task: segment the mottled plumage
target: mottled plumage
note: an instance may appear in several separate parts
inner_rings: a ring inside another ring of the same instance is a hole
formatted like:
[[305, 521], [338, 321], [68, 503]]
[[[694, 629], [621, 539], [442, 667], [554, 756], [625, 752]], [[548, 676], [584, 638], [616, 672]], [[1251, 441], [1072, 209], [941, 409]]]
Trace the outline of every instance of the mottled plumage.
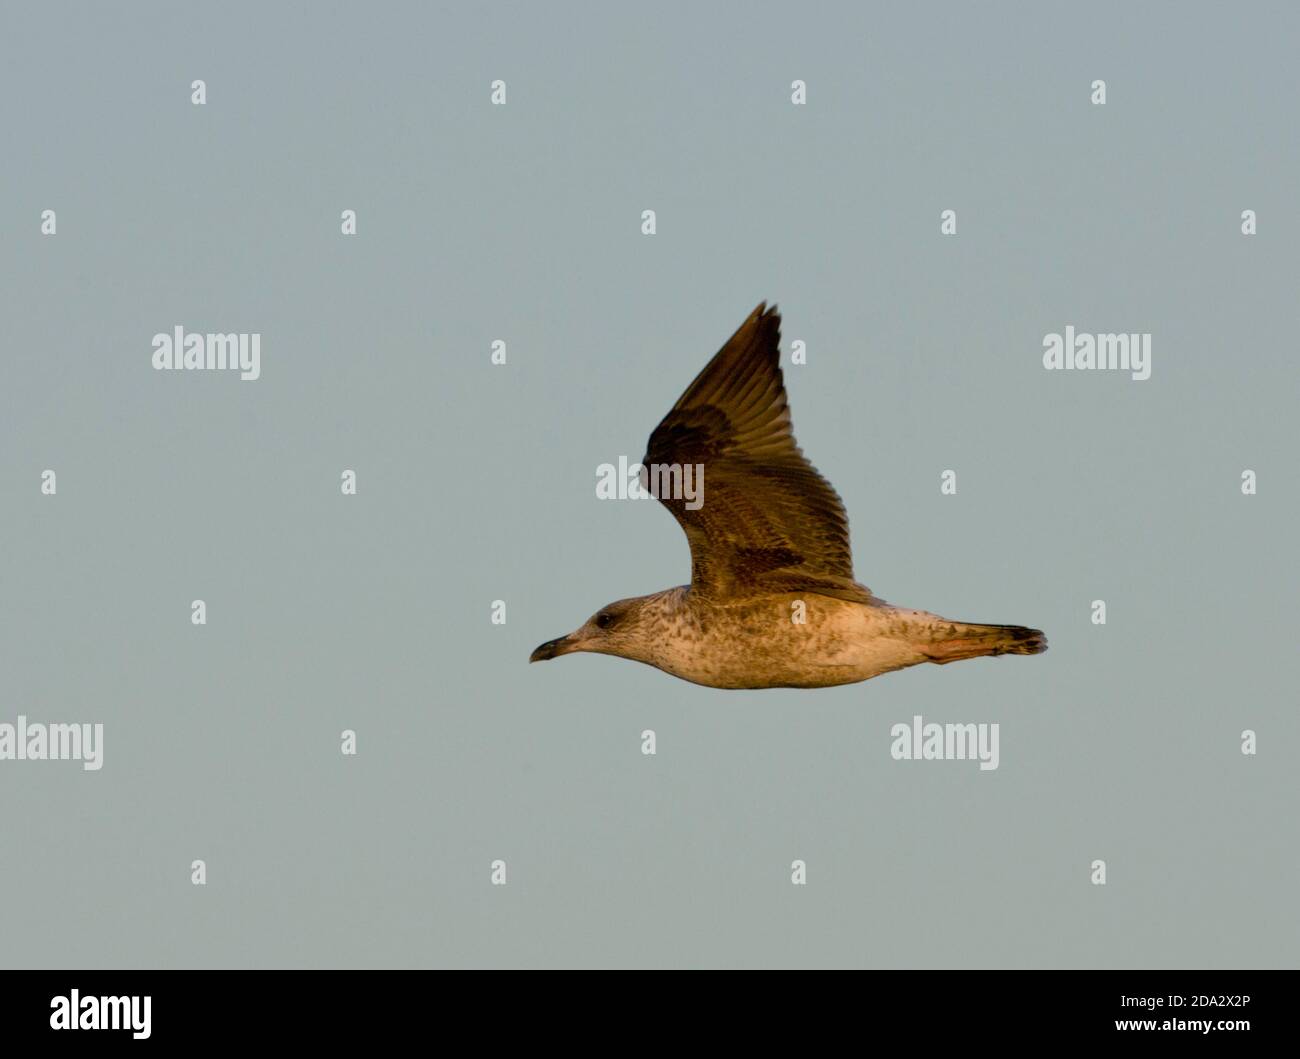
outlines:
[[780, 314], [761, 304], [706, 366], [651, 435], [643, 465], [703, 466], [704, 490], [697, 510], [684, 498], [659, 497], [687, 534], [692, 558], [691, 584], [609, 604], [573, 633], [539, 646], [531, 662], [580, 651], [606, 653], [641, 661], [692, 682], [718, 688], [817, 687], [849, 683], [922, 662], [942, 663], [985, 655], [1039, 653], [1047, 648], [1042, 632], [1024, 627], [960, 623], [884, 603], [853, 578], [847, 514], [837, 493], [802, 454], [795, 442], [779, 359]]

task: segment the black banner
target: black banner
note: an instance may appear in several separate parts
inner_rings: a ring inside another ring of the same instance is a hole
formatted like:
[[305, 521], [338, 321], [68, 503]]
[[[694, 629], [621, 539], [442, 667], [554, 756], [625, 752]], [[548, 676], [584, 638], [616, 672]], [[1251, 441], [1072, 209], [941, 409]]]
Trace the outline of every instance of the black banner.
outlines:
[[634, 975], [512, 971], [96, 971], [4, 972], [0, 1008], [5, 1043], [44, 1047], [70, 1041], [89, 1047], [115, 1040], [135, 1047], [289, 1042], [338, 1046], [399, 1043], [412, 1037], [450, 1043], [468, 1032], [486, 1048], [516, 1030], [528, 1033], [533, 1046], [589, 1041], [608, 1029], [612, 1040], [681, 1041], [718, 1035], [720, 1040], [786, 1033], [815, 1047], [827, 1032], [851, 1032], [863, 1042], [897, 1036], [927, 1044], [1078, 1043], [1132, 1038], [1135, 1045], [1196, 1042], [1229, 1048], [1263, 1042], [1285, 1045], [1296, 1036], [1292, 996], [1298, 980], [1293, 971], [898, 971], [771, 973], [731, 972], [727, 981], [698, 982], [645, 971]]

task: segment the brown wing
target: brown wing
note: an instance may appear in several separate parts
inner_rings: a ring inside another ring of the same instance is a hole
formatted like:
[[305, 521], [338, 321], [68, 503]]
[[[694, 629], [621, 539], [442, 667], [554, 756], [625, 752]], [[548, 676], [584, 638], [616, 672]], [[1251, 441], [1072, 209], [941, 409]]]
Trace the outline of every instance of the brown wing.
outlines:
[[[693, 511], [683, 497], [659, 496], [686, 533], [692, 554], [692, 590], [715, 598], [785, 591], [808, 591], [867, 602], [871, 592], [853, 580], [847, 514], [836, 491], [803, 456], [794, 439], [779, 360], [780, 318], [776, 309], [760, 304], [693, 382], [652, 434], [642, 464], [651, 471], [655, 465], [703, 466], [702, 503]], [[655, 479], [643, 469], [642, 483]]]

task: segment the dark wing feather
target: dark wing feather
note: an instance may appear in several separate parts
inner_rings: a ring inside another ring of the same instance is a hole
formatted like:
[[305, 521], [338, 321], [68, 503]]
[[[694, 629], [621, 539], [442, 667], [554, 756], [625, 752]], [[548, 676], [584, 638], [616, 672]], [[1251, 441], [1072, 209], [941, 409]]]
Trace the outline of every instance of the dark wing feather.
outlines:
[[651, 436], [642, 465], [703, 466], [703, 504], [693, 511], [682, 498], [659, 496], [687, 534], [692, 556], [692, 591], [715, 598], [802, 590], [867, 602], [871, 592], [853, 580], [847, 514], [836, 491], [803, 456], [794, 439], [780, 364], [780, 316], [761, 303], [691, 384]]

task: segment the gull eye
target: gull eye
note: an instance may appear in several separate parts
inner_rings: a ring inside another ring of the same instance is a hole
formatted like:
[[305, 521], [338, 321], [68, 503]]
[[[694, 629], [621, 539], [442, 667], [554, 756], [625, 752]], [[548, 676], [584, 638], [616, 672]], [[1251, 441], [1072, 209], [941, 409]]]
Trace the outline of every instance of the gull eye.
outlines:
[[596, 616], [595, 622], [598, 627], [602, 629], [607, 629], [612, 625], [614, 620], [613, 615], [608, 612], [602, 612]]

